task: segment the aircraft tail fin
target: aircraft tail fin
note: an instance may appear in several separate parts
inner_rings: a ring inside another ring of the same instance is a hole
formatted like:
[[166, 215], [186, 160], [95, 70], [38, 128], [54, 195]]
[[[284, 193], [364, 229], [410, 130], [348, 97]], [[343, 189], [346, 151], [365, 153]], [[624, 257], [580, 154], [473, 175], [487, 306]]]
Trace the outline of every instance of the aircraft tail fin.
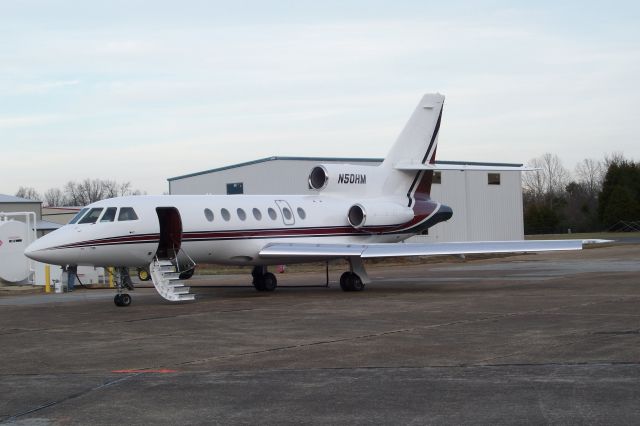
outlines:
[[383, 192], [387, 194], [395, 194], [406, 193], [408, 200], [408, 205], [412, 206], [416, 199], [429, 199], [434, 170], [409, 170], [405, 167], [401, 168], [395, 167], [398, 165], [417, 164], [415, 165], [435, 164], [436, 151], [444, 101], [444, 96], [440, 94], [426, 94], [421, 99], [407, 123], [395, 142], [381, 166], [388, 176], [384, 185]]

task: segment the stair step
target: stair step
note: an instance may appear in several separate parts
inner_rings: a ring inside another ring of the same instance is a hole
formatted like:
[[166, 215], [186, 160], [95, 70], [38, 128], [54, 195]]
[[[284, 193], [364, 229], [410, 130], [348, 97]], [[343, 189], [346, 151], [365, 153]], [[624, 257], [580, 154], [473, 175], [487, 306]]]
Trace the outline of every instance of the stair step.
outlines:
[[159, 267], [159, 271], [164, 272], [175, 272], [176, 270], [174, 265], [162, 265]]
[[169, 288], [180, 288], [185, 287], [183, 283], [184, 282], [171, 282], [166, 284], [166, 286]]
[[190, 293], [190, 287], [186, 286], [179, 278], [180, 272], [176, 270], [175, 260], [164, 260], [155, 260], [150, 266], [151, 277], [154, 285], [161, 296], [170, 301], [189, 301], [195, 299], [195, 295]]

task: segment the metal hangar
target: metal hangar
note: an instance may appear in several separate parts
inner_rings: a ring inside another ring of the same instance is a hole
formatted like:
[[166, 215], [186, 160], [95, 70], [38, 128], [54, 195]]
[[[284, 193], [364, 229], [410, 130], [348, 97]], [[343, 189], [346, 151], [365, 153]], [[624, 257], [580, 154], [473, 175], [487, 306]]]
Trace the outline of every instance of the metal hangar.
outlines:
[[[450, 221], [438, 224], [429, 230], [427, 235], [413, 237], [414, 242], [425, 242], [503, 240], [519, 240], [524, 238], [521, 170], [472, 171], [447, 170], [435, 173], [430, 197], [449, 206], [455, 211]], [[377, 158], [347, 158], [291, 157], [275, 156], [219, 168], [168, 178], [169, 194], [314, 194], [318, 192], [309, 188], [308, 179], [310, 171], [318, 164], [343, 163], [375, 166], [383, 161]], [[458, 161], [438, 161], [437, 164], [494, 166], [498, 168], [523, 166], [519, 164], [464, 162]]]

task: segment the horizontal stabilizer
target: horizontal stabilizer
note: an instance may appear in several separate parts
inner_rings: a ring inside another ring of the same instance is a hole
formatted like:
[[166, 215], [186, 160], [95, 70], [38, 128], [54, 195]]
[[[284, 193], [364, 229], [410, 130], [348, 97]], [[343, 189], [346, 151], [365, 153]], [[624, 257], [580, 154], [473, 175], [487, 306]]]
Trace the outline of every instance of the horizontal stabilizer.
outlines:
[[540, 169], [526, 166], [493, 165], [461, 164], [444, 164], [440, 163], [430, 164], [425, 164], [404, 162], [400, 162], [395, 164], [394, 168], [397, 170], [406, 171], [428, 170], [435, 171], [444, 171], [448, 170], [469, 171], [534, 171]]
[[490, 253], [518, 253], [575, 250], [582, 250], [583, 240], [529, 240], [527, 241], [495, 241], [461, 242], [427, 243], [428, 244], [408, 243], [367, 244], [362, 245], [352, 244], [313, 244], [279, 243], [269, 244], [260, 251], [260, 256], [264, 258], [291, 257], [327, 258], [346, 257], [376, 258], [387, 257], [473, 254]]

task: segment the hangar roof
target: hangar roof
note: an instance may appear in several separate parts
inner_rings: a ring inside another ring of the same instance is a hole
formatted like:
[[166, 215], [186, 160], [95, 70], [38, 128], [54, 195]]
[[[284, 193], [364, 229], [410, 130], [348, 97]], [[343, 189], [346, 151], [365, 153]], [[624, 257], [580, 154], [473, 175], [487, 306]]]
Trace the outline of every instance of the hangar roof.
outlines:
[[4, 194], [0, 194], [0, 203], [42, 203], [42, 201], [36, 200], [32, 200], [14, 196]]
[[63, 226], [63, 225], [56, 223], [44, 220], [38, 220], [36, 226], [37, 230], [41, 231], [42, 230], [48, 230], [48, 231], [57, 229]]
[[[381, 158], [352, 158], [330, 157], [307, 157], [273, 156], [246, 162], [207, 170], [169, 178], [166, 181], [173, 181], [196, 176], [224, 171], [226, 170], [248, 166], [266, 162], [279, 160], [284, 161], [304, 161], [327, 162], [339, 162], [350, 163], [357, 162], [380, 163], [385, 159]], [[436, 164], [467, 165], [506, 167], [520, 167], [524, 164], [505, 163], [471, 162], [467, 161], [436, 161]]]

